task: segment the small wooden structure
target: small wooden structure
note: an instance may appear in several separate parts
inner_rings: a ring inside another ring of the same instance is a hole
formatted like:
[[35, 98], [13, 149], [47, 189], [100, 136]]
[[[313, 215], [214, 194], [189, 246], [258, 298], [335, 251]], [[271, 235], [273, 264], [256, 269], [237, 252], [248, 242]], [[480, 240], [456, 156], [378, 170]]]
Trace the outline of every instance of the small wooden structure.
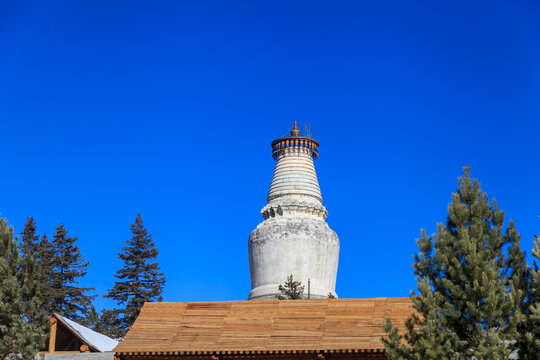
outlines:
[[122, 342], [115, 348], [116, 358], [120, 360], [169, 360], [200, 359], [217, 360], [240, 359], [386, 359], [381, 338], [384, 334], [382, 327], [386, 317], [390, 317], [399, 329], [403, 329], [405, 321], [413, 312], [412, 304], [409, 298], [376, 298], [372, 299], [353, 299], [275, 300], [185, 303], [146, 303], [137, 319]]
[[54, 314], [50, 317], [51, 327], [47, 351], [42, 351], [39, 353], [80, 353], [103, 352], [112, 351], [118, 343], [117, 341], [83, 326], [58, 314]]

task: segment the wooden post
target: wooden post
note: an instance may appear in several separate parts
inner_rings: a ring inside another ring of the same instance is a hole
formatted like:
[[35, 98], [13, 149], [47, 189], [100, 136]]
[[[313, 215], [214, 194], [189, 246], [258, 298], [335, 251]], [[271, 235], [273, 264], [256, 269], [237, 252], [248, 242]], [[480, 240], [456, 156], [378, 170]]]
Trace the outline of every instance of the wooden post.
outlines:
[[57, 328], [57, 319], [53, 317], [50, 318], [51, 325], [49, 343], [49, 353], [54, 353], [55, 351], [56, 336]]

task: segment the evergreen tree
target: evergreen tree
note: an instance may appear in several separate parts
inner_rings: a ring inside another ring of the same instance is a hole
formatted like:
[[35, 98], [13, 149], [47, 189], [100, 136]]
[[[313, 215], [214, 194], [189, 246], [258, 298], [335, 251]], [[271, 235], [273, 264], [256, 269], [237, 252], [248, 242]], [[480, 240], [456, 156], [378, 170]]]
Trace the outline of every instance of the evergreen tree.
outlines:
[[131, 226], [133, 237], [126, 241], [127, 246], [123, 248], [123, 252], [118, 254], [119, 258], [124, 262], [123, 268], [117, 271], [114, 277], [118, 280], [104, 297], [113, 299], [123, 308], [102, 312], [102, 318], [108, 328], [117, 327], [116, 337], [123, 337], [137, 317], [144, 303], [154, 301], [161, 302], [163, 299], [161, 295], [166, 282], [165, 278], [158, 264], [155, 260], [159, 253], [151, 236], [144, 227], [142, 216], [138, 214], [135, 221]]
[[46, 314], [50, 315], [52, 313], [50, 304], [51, 300], [51, 293], [49, 277], [50, 272], [51, 262], [54, 257], [54, 253], [52, 251], [52, 245], [48, 240], [47, 236], [45, 234], [40, 240], [40, 236], [36, 234], [36, 225], [34, 220], [32, 217], [28, 217], [21, 234], [22, 252], [26, 260], [30, 255], [37, 262], [39, 281], [39, 288], [38, 295], [42, 304], [42, 307]]
[[291, 300], [302, 299], [305, 286], [298, 281], [294, 281], [292, 274], [287, 277], [287, 281], [282, 285], [280, 284], [278, 288], [280, 294], [276, 296], [277, 299], [282, 300]]
[[[509, 254], [510, 263], [508, 267], [513, 269], [513, 285], [516, 290], [515, 295], [517, 297], [519, 308], [521, 315], [517, 328], [518, 335], [515, 339], [514, 347], [519, 356], [519, 360], [537, 360], [540, 348], [531, 341], [531, 334], [540, 334], [540, 330], [537, 330], [540, 321], [535, 321], [532, 311], [535, 302], [534, 279], [533, 272], [530, 267], [526, 262], [524, 252], [517, 247], [510, 247]], [[512, 221], [510, 221], [511, 225], [509, 230], [506, 235], [511, 238], [517, 236], [517, 232]]]
[[53, 238], [52, 244], [43, 243], [44, 253], [49, 263], [45, 266], [47, 271], [47, 280], [50, 291], [50, 308], [51, 312], [56, 312], [72, 320], [85, 325], [87, 324], [85, 317], [92, 307], [92, 300], [97, 296], [86, 294], [95, 288], [86, 288], [77, 286], [79, 283], [78, 279], [86, 275], [89, 263], [85, 262], [76, 243], [78, 237], [68, 237], [64, 226], [61, 225], [56, 228]]
[[[534, 261], [530, 282], [529, 292], [530, 298], [530, 307], [526, 313], [527, 317], [525, 324], [520, 330], [521, 335], [518, 342], [519, 350], [519, 359], [521, 360], [538, 359], [538, 354], [540, 354], [540, 271], [536, 263]], [[535, 234], [535, 240], [533, 244], [533, 249], [532, 254], [536, 260], [540, 260], [540, 238]]]
[[17, 243], [13, 236], [13, 228], [9, 227], [5, 219], [0, 219], [0, 359], [17, 358], [22, 358], [26, 360], [33, 360], [38, 350], [44, 346], [49, 327], [49, 323], [45, 313], [40, 308], [40, 299], [37, 295], [39, 290], [39, 271], [35, 260], [29, 255], [23, 258]]
[[96, 309], [93, 305], [91, 305], [88, 310], [85, 317], [86, 326], [89, 328], [99, 332], [101, 332], [97, 330], [99, 328], [100, 324], [100, 316]]
[[127, 329], [125, 329], [123, 318], [120, 315], [119, 310], [112, 310], [104, 309], [101, 313], [98, 321], [93, 329], [98, 332], [105, 335], [115, 339], [122, 339], [126, 333]]
[[25, 257], [29, 254], [36, 260], [38, 261], [41, 259], [40, 240], [39, 235], [36, 235], [36, 226], [33, 217], [28, 217], [26, 223], [25, 223], [23, 232], [21, 234], [22, 249]]
[[97, 332], [112, 338], [118, 339], [122, 338], [125, 333], [121, 328], [121, 324], [117, 315], [111, 310], [103, 309], [100, 315], [97, 311], [93, 305], [88, 312], [85, 318], [86, 326]]
[[519, 335], [517, 328], [523, 317], [521, 313], [523, 295], [519, 289], [521, 278], [526, 271], [522, 266], [523, 253], [520, 249], [519, 236], [512, 221], [503, 234], [504, 213], [499, 209], [494, 199], [490, 205], [487, 195], [483, 193], [477, 180], [470, 177], [469, 169], [465, 167], [465, 175], [459, 178], [459, 187], [457, 193], [453, 194], [446, 225], [439, 224], [436, 235], [429, 237], [422, 230], [422, 237], [417, 242], [421, 253], [415, 255], [414, 273], [417, 277], [419, 295], [412, 293], [411, 298], [417, 313], [406, 321], [406, 334], [399, 334], [388, 318], [384, 328], [388, 335], [383, 340], [389, 359], [508, 359], [514, 344]]
[[41, 238], [39, 244], [39, 266], [41, 274], [40, 289], [40, 296], [42, 299], [42, 306], [45, 312], [50, 316], [55, 310], [53, 306], [53, 301], [54, 297], [57, 292], [53, 287], [55, 280], [58, 276], [55, 272], [56, 261], [55, 259], [56, 253], [54, 245], [48, 238], [48, 237], [45, 233]]

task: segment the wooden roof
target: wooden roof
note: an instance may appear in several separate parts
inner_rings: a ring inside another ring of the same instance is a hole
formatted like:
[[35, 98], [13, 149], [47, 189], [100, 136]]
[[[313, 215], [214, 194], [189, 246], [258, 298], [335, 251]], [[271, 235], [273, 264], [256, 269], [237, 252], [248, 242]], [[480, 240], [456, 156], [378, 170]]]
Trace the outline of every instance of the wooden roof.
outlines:
[[274, 353], [294, 351], [341, 351], [345, 350], [383, 352], [381, 337], [385, 334], [381, 327], [386, 317], [390, 317], [398, 328], [403, 329], [405, 320], [413, 313], [412, 304], [409, 298], [376, 298], [374, 299], [334, 299], [241, 301], [185, 303], [146, 303], [137, 319], [122, 342], [113, 350], [119, 355], [161, 355], [247, 353]]

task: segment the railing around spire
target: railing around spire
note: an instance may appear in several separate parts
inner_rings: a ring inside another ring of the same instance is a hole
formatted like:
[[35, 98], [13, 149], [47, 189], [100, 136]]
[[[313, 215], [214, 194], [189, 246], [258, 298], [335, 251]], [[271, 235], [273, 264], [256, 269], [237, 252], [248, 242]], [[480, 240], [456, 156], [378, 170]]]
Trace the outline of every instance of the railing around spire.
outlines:
[[285, 137], [276, 140], [272, 142], [272, 155], [274, 159], [278, 158], [280, 152], [288, 148], [305, 148], [311, 151], [313, 159], [316, 159], [318, 156], [318, 151], [319, 143], [311, 138], [297, 137]]
[[318, 156], [318, 151], [319, 143], [311, 138], [304, 137], [300, 137], [300, 132], [298, 128], [296, 120], [290, 133], [291, 133], [291, 137], [284, 137], [273, 141], [271, 145], [272, 147], [272, 156], [276, 161], [279, 156], [280, 152], [281, 152], [288, 148], [303, 148], [308, 149], [311, 153], [313, 159], [316, 159]]

